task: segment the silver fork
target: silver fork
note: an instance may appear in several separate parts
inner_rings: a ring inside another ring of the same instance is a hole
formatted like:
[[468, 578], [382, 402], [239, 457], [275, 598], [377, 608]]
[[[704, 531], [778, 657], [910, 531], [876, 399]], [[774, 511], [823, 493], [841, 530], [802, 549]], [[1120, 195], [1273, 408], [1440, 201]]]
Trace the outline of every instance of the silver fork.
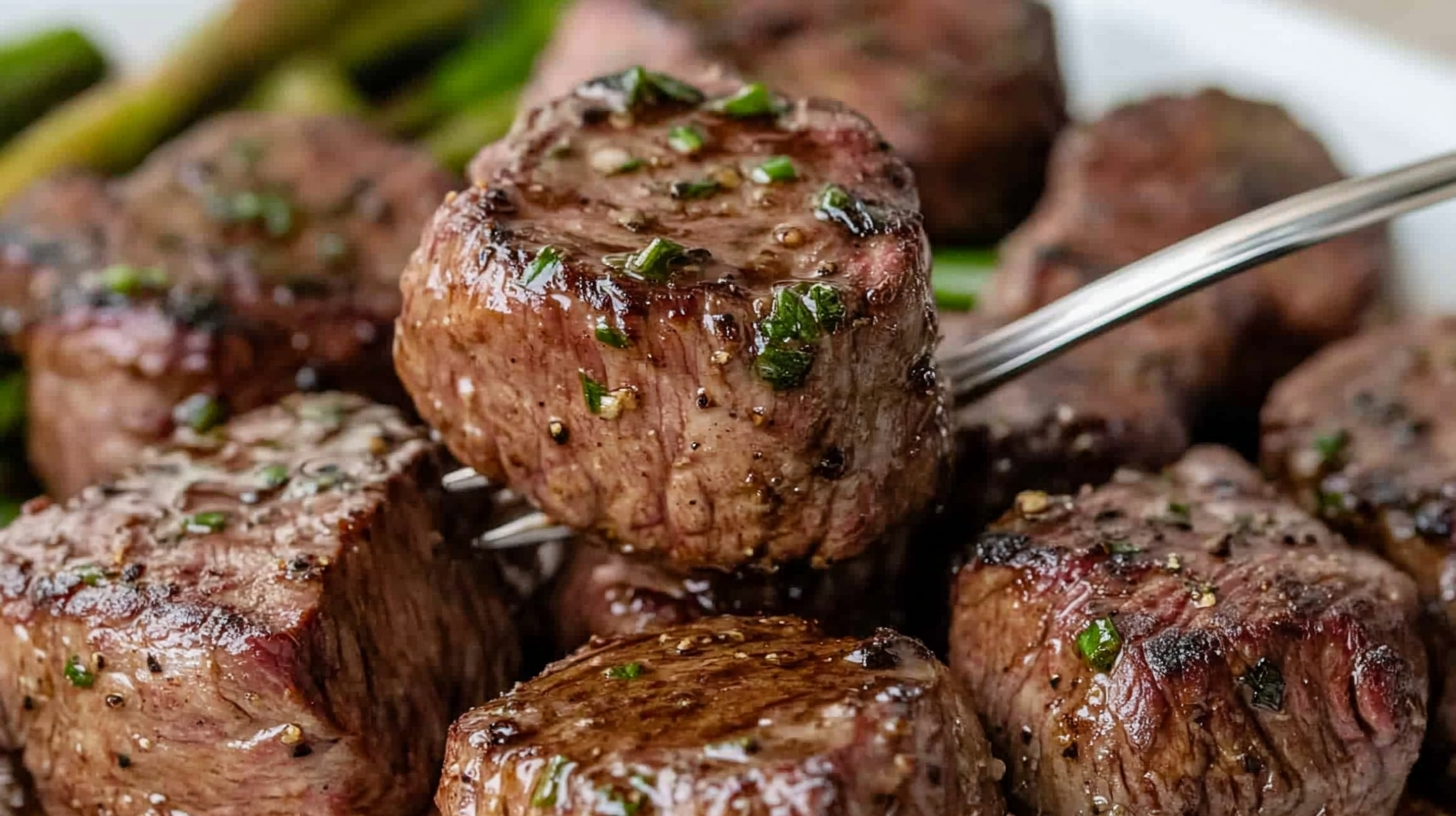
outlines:
[[[1009, 380], [1110, 329], [1228, 277], [1308, 247], [1390, 219], [1456, 197], [1456, 152], [1380, 174], [1342, 181], [1281, 201], [1199, 234], [1105, 276], [989, 334], [939, 355], [939, 371], [950, 380], [956, 406], [973, 402]], [[500, 549], [534, 545], [570, 537], [574, 532], [538, 512], [528, 512], [479, 536], [476, 543], [483, 548]], [[443, 482], [447, 490], [487, 489], [488, 482], [467, 468], [447, 474]], [[518, 508], [519, 498], [504, 492]]]

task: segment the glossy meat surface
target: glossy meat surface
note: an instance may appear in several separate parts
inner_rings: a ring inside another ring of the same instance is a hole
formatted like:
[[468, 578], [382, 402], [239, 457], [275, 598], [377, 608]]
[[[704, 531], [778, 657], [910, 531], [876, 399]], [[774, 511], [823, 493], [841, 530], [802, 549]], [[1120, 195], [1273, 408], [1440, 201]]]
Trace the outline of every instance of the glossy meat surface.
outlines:
[[174, 813], [322, 814], [397, 816], [426, 808], [452, 716], [504, 690], [519, 662], [516, 637], [491, 566], [439, 534], [441, 450], [397, 411], [348, 394], [298, 396], [237, 418], [213, 435], [182, 433], [110, 484], [90, 488], [63, 506], [38, 500], [0, 535], [0, 664], [10, 681], [1, 689], [4, 748], [22, 749], [42, 804], [52, 816], [99, 813], [144, 816], [163, 804]]
[[34, 467], [54, 496], [68, 496], [128, 465], [145, 445], [165, 438], [175, 426], [174, 407], [196, 393], [211, 395], [235, 412], [268, 404], [297, 389], [340, 388], [396, 404], [408, 404], [389, 363], [391, 326], [401, 304], [397, 281], [429, 215], [456, 182], [428, 158], [349, 121], [260, 114], [226, 114], [199, 125], [156, 151], [142, 167], [113, 183], [78, 175], [41, 183], [0, 216], [0, 299], [30, 375], [30, 445]]
[[[405, 307], [397, 328], [396, 365], [418, 408], [463, 463], [528, 497], [556, 520], [632, 551], [664, 556], [680, 566], [722, 568], [806, 559], [821, 564], [857, 556], [887, 530], [919, 511], [934, 493], [946, 438], [942, 397], [931, 356], [937, 334], [928, 281], [928, 250], [910, 172], [863, 119], [834, 103], [761, 96], [763, 116], [713, 111], [744, 88], [716, 84], [704, 103], [678, 101], [660, 91], [628, 93], [633, 72], [592, 83], [521, 118], [510, 135], [481, 153], [471, 168], [476, 185], [441, 207], [404, 277]], [[694, 100], [698, 91], [668, 78], [650, 79]], [[702, 145], [682, 154], [674, 145], [689, 128]]]
[[437, 803], [445, 816], [491, 816], [547, 807], [560, 814], [588, 814], [606, 811], [674, 814], [816, 815], [999, 816], [1005, 812], [996, 783], [1002, 765], [991, 757], [977, 720], [947, 671], [920, 643], [885, 629], [865, 640], [827, 638], [799, 619], [717, 617], [660, 632], [596, 641], [490, 704], [468, 713], [454, 725]]
[[540, 60], [528, 100], [537, 103], [566, 92], [584, 79], [637, 64], [693, 77], [720, 67], [776, 85], [793, 94], [836, 99], [865, 114], [915, 169], [929, 228], [938, 239], [988, 243], [1006, 234], [1029, 213], [1042, 188], [1046, 160], [1057, 132], [1068, 122], [1051, 13], [1042, 4], [1025, 0], [802, 0], [792, 3], [766, 0], [708, 3], [691, 0], [578, 0], [565, 15], [553, 42]]
[[1047, 814], [1152, 813], [1369, 814], [1393, 814], [1420, 745], [1426, 724], [1427, 666], [1417, 629], [1418, 597], [1410, 580], [1377, 558], [1349, 548], [1339, 536], [1276, 494], [1249, 466], [1225, 448], [1196, 448], [1160, 477], [1124, 471], [1109, 484], [1076, 497], [1029, 493], [970, 548], [955, 583], [950, 665], [974, 698], [994, 746], [1008, 764], [1010, 799], [1027, 812]]

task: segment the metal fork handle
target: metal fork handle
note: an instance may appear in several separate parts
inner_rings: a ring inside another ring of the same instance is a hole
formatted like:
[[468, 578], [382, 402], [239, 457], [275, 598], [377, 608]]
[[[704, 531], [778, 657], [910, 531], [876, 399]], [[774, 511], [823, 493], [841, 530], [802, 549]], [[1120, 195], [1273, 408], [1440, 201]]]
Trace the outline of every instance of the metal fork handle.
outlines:
[[1199, 234], [1105, 276], [1005, 326], [940, 357], [940, 374], [949, 378], [957, 406], [975, 401], [1019, 374], [1121, 324], [1228, 277], [1308, 247], [1456, 196], [1456, 152], [1381, 174], [1334, 183], [1263, 208]]
[[[940, 373], [950, 379], [956, 405], [975, 401], [1012, 378], [1108, 330], [1234, 274], [1371, 225], [1456, 197], [1456, 152], [1381, 174], [1338, 182], [1273, 204], [1204, 232], [1103, 277], [979, 339], [939, 356]], [[501, 550], [569, 537], [572, 531], [555, 525], [541, 513], [533, 513], [487, 533], [478, 540], [482, 547]], [[463, 489], [483, 484], [465, 469], [447, 476], [447, 488]]]

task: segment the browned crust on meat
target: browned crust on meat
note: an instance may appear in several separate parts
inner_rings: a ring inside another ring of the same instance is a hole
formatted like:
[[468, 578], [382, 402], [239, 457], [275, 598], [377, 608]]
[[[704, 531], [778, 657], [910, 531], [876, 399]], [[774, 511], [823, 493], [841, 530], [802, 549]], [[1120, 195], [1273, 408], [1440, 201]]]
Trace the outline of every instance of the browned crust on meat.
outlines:
[[467, 714], [454, 725], [437, 803], [446, 816], [508, 814], [546, 805], [563, 814], [594, 813], [613, 802], [675, 816], [717, 813], [861, 816], [880, 814], [998, 816], [1005, 811], [995, 783], [1001, 764], [990, 757], [975, 716], [943, 666], [919, 643], [884, 629], [869, 640], [825, 639], [812, 625], [793, 618], [719, 618], [664, 631], [595, 642], [494, 702]]
[[[1282, 500], [1230, 451], [1198, 447], [1162, 478], [1130, 473], [1080, 497], [1030, 495], [977, 542], [955, 581], [952, 668], [971, 689], [995, 746], [1009, 762], [1011, 797], [1033, 813], [1088, 814], [1116, 805], [1141, 813], [1391, 813], [1416, 756], [1425, 726], [1426, 658], [1416, 634], [1416, 590], [1406, 578], [1374, 557], [1354, 551], [1316, 520]], [[1111, 620], [1122, 642], [1106, 672], [1092, 667], [1076, 640], [1096, 620]]]

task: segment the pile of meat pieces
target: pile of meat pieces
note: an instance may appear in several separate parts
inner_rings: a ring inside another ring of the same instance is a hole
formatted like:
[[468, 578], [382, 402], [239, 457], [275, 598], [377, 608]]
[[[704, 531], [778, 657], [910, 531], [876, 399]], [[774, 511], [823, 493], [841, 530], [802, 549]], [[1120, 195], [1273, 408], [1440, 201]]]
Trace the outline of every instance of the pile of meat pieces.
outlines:
[[[1435, 807], [1404, 796], [1413, 765], [1439, 796], [1456, 733], [1456, 700], [1441, 688], [1456, 645], [1447, 563], [1456, 508], [1456, 442], [1445, 441], [1440, 409], [1456, 392], [1456, 324], [1440, 322], [1357, 335], [1390, 259], [1377, 229], [1282, 259], [1115, 331], [967, 406], [951, 409], [935, 356], [1179, 238], [1340, 176], [1320, 144], [1277, 108], [1213, 93], [1146, 101], [1066, 132], [1049, 15], [1024, 1], [895, 4], [904, 25], [876, 36], [836, 2], [703, 4], [581, 0], [568, 16], [534, 86], [539, 104], [473, 162], [465, 187], [413, 152], [348, 123], [236, 114], [200, 125], [121, 180], [73, 176], [45, 183], [0, 216], [0, 297], [31, 382], [30, 457], [51, 490], [0, 537], [0, 748], [14, 755], [0, 812], [388, 816], [555, 813], [949, 814], [1427, 814]], [[578, 532], [560, 555], [484, 552], [468, 540], [492, 521], [493, 500], [442, 490], [441, 475], [461, 463]], [[978, 311], [935, 313], [928, 236], [996, 238], [1026, 214]], [[1267, 482], [1234, 450], [1194, 441], [1261, 450]], [[539, 655], [564, 658], [507, 691]], [[783, 80], [780, 90], [738, 80], [731, 70]]]

